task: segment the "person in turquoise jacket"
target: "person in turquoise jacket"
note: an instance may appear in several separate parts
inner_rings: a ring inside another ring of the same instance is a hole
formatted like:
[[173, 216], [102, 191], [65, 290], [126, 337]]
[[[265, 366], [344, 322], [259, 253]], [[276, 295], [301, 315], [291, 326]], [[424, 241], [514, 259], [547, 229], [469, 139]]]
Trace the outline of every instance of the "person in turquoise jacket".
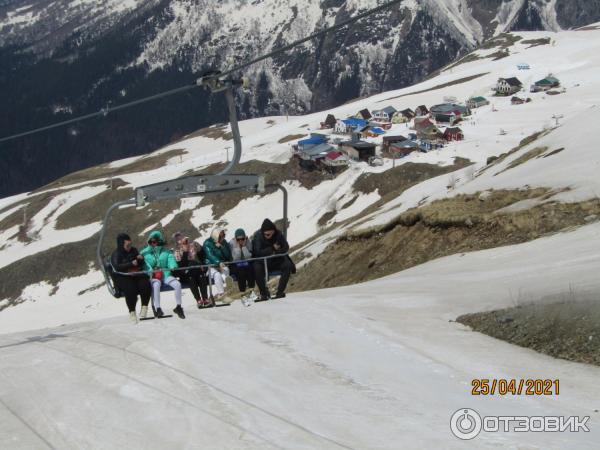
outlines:
[[205, 240], [203, 247], [205, 258], [205, 263], [212, 266], [209, 270], [209, 275], [214, 283], [214, 288], [215, 300], [224, 300], [224, 295], [226, 284], [226, 279], [229, 274], [229, 269], [225, 263], [232, 261], [231, 250], [225, 236], [225, 229], [216, 226], [211, 233], [211, 237]]
[[164, 314], [160, 306], [160, 298], [161, 286], [164, 284], [172, 287], [175, 292], [175, 296], [177, 305], [173, 311], [181, 318], [185, 318], [182, 306], [182, 287], [180, 282], [173, 276], [172, 271], [178, 267], [175, 257], [171, 251], [165, 247], [165, 241], [163, 235], [160, 231], [156, 230], [150, 233], [148, 239], [148, 245], [142, 250], [141, 254], [144, 258], [145, 271], [149, 273], [151, 279], [153, 302], [157, 317], [162, 317]]

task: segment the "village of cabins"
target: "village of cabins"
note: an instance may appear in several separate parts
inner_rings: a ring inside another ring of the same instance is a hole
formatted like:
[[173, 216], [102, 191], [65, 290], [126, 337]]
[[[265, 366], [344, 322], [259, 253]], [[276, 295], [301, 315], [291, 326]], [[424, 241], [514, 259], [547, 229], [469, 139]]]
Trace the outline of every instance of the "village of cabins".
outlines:
[[[300, 161], [300, 166], [307, 170], [319, 169], [334, 174], [340, 171], [353, 162], [363, 162], [373, 165], [383, 165], [383, 158], [402, 158], [416, 151], [425, 152], [444, 148], [449, 142], [465, 140], [463, 132], [458, 125], [472, 114], [472, 110], [490, 104], [489, 100], [482, 96], [475, 96], [460, 105], [454, 97], [444, 97], [444, 102], [427, 108], [424, 104], [414, 110], [410, 109], [398, 110], [392, 106], [372, 111], [364, 108], [354, 116], [339, 120], [332, 114], [328, 114], [320, 129], [330, 132], [312, 132], [309, 137], [298, 141], [293, 147], [294, 155]], [[531, 98], [521, 98], [515, 94], [524, 90], [523, 84], [515, 77], [500, 78], [492, 90], [493, 96], [500, 97], [512, 96], [511, 104], [516, 105], [531, 102]], [[552, 89], [560, 87], [560, 81], [551, 74], [530, 86], [530, 93], [543, 92], [552, 96], [561, 92]]]

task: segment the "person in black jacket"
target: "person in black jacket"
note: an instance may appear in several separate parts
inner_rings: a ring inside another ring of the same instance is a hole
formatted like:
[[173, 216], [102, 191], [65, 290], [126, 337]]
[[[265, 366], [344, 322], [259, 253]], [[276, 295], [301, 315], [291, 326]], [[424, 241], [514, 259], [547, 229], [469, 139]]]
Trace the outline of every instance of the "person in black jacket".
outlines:
[[144, 258], [141, 256], [136, 248], [132, 246], [132, 240], [126, 233], [122, 233], [117, 236], [117, 248], [113, 253], [111, 257], [111, 264], [116, 272], [132, 274], [130, 275], [114, 274], [114, 280], [117, 287], [124, 293], [131, 320], [137, 323], [136, 309], [137, 297], [140, 296], [142, 305], [140, 313], [140, 318], [146, 318], [148, 306], [151, 295], [151, 285], [148, 277], [142, 270]]
[[[273, 258], [268, 258], [267, 263], [268, 272], [280, 270], [281, 274], [275, 298], [281, 298], [285, 297], [285, 291], [291, 273], [295, 273], [295, 267], [289, 256], [285, 255], [289, 250], [289, 245], [284, 235], [279, 231], [271, 220], [265, 218], [260, 230], [256, 231], [252, 239], [252, 254], [254, 258], [269, 256], [280, 254], [284, 256]], [[261, 296], [261, 300], [267, 300], [270, 296], [266, 283], [264, 260], [257, 260], [253, 264], [256, 282], [259, 288]]]

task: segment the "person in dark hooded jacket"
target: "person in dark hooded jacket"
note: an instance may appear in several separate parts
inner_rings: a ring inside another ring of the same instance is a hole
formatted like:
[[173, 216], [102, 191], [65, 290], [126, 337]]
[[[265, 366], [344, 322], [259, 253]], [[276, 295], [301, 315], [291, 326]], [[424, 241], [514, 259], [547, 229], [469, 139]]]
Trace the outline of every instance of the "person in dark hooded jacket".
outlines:
[[[281, 274], [275, 298], [281, 298], [285, 297], [285, 290], [291, 274], [295, 272], [295, 267], [289, 256], [285, 255], [289, 250], [289, 245], [284, 235], [277, 228], [271, 220], [265, 218], [260, 230], [256, 231], [252, 239], [252, 254], [254, 258], [257, 258], [282, 254], [282, 257], [270, 258], [267, 261], [268, 272], [280, 270]], [[259, 288], [262, 300], [267, 300], [270, 296], [266, 283], [266, 278], [264, 262], [263, 260], [253, 262], [256, 282]]]
[[117, 249], [111, 254], [111, 264], [116, 272], [132, 274], [130, 275], [124, 275], [117, 273], [114, 276], [114, 280], [117, 287], [124, 293], [131, 320], [137, 323], [136, 309], [137, 297], [140, 296], [142, 305], [140, 313], [140, 318], [146, 318], [148, 306], [151, 295], [151, 288], [149, 278], [142, 270], [144, 259], [133, 245], [130, 236], [125, 233], [122, 233], [117, 236]]

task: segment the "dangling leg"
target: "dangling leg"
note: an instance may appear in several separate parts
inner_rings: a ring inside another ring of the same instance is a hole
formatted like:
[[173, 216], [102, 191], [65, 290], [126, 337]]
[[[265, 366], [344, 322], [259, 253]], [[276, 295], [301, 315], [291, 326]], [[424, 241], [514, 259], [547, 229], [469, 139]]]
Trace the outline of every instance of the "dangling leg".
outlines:
[[177, 305], [173, 312], [178, 315], [181, 319], [185, 319], [185, 317], [182, 306], [182, 290], [181, 283], [176, 278], [171, 276], [165, 280], [165, 283], [172, 287], [175, 292], [175, 296]]
[[214, 293], [216, 297], [219, 296], [219, 297], [223, 295], [225, 286], [223, 280], [223, 278], [221, 272], [220, 272], [215, 269], [211, 267], [209, 272], [211, 278], [214, 282]]
[[152, 291], [151, 285], [147, 277], [140, 276], [136, 278], [137, 289], [141, 299], [142, 306], [140, 312], [140, 318], [147, 318], [148, 305], [151, 297]]
[[160, 306], [160, 292], [162, 281], [156, 279], [152, 279], [151, 282], [152, 287], [152, 291], [153, 305], [155, 309], [155, 313], [158, 318], [164, 315]]

